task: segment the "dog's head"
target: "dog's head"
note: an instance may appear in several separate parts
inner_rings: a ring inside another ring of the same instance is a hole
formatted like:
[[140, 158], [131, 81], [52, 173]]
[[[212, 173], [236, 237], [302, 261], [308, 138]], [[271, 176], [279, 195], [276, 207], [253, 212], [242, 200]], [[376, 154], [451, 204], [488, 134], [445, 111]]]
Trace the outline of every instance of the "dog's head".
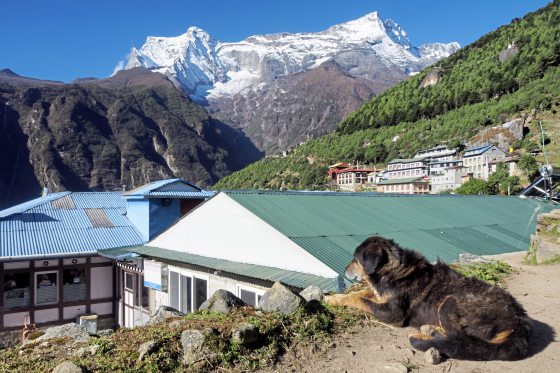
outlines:
[[360, 245], [356, 249], [354, 253], [354, 258], [346, 268], [345, 273], [348, 278], [360, 281], [373, 274], [386, 264], [392, 259], [393, 252], [392, 248], [395, 248], [395, 243], [391, 240], [386, 239], [378, 236], [374, 236], [367, 239]]

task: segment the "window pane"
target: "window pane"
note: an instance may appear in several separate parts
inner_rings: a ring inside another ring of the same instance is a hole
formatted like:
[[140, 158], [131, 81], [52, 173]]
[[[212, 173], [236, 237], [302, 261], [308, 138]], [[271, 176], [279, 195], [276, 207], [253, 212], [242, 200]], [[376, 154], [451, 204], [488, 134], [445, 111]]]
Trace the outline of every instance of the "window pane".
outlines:
[[192, 285], [192, 281], [191, 277], [181, 275], [181, 307], [180, 311], [186, 313], [191, 313]]
[[195, 279], [195, 299], [195, 310], [198, 310], [200, 306], [207, 298], [207, 281], [202, 279], [196, 278]]
[[128, 290], [133, 291], [133, 286], [134, 277], [132, 273], [125, 272], [125, 288]]
[[170, 307], [179, 310], [180, 306], [179, 305], [179, 274], [175, 272], [170, 272], [169, 275], [170, 286], [169, 287], [169, 303]]
[[36, 304], [41, 304], [58, 303], [58, 286], [57, 288], [58, 280], [58, 272], [50, 272], [48, 273], [44, 273], [36, 274]]
[[255, 294], [254, 292], [242, 289], [240, 289], [240, 297], [245, 303], [254, 307], [256, 306], [255, 301]]
[[[142, 285], [142, 291], [141, 298], [142, 296], [141, 302], [141, 306], [145, 308], [148, 308], [149, 306], [149, 288], [145, 286]], [[143, 284], [143, 279], [141, 279], [141, 283]]]
[[4, 308], [8, 309], [13, 308], [26, 307], [30, 305], [30, 273], [16, 272], [14, 273], [6, 273], [4, 276]]
[[76, 267], [78, 268], [66, 269], [63, 270], [63, 301], [66, 302], [85, 300], [86, 296], [86, 286], [85, 267]]

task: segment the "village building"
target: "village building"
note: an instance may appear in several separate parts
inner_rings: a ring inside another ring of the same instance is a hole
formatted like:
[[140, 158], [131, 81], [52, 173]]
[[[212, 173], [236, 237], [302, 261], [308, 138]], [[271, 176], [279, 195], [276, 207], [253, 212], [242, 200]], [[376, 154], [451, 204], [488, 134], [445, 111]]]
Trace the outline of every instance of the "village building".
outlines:
[[377, 191], [382, 193], [401, 194], [430, 194], [430, 183], [426, 176], [422, 177], [413, 177], [390, 179], [382, 180], [378, 182], [377, 187]]
[[463, 161], [460, 159], [449, 159], [445, 160], [436, 160], [429, 163], [430, 175], [431, 193], [436, 194], [446, 191], [451, 191], [456, 189], [462, 185], [464, 176], [467, 175], [466, 167], [463, 166]]
[[424, 158], [428, 157], [432, 160], [438, 160], [442, 161], [454, 159], [457, 153], [457, 149], [450, 149], [445, 145], [440, 145], [419, 151], [413, 158]]
[[390, 161], [387, 165], [386, 170], [386, 176], [388, 180], [396, 179], [411, 178], [415, 177], [416, 178], [427, 177], [429, 174], [429, 167], [430, 157], [421, 157], [423, 158], [401, 159], [394, 159]]
[[142, 279], [138, 272], [114, 265], [112, 260], [98, 255], [98, 251], [104, 249], [140, 245], [166, 228], [199, 203], [213, 194], [180, 179], [171, 179], [156, 182], [130, 192], [124, 196], [117, 192], [67, 192], [53, 193], [0, 211], [0, 321], [0, 330], [18, 328], [25, 324], [48, 324], [75, 321], [77, 317], [90, 314], [97, 315], [99, 325], [112, 326], [119, 311], [115, 306], [124, 272], [133, 274], [132, 280], [129, 276], [124, 280], [135, 282], [133, 300], [141, 305], [146, 299], [146, 289], [141, 288]]
[[497, 161], [504, 161], [506, 157], [506, 153], [495, 145], [488, 144], [483, 146], [479, 146], [474, 148], [466, 149], [463, 154], [463, 165], [467, 168], [467, 172], [471, 174], [473, 178], [488, 180], [488, 178], [491, 173], [490, 163]]
[[[240, 297], [249, 304], [257, 306], [261, 295], [277, 280], [297, 291], [314, 284], [326, 291], [341, 291], [351, 283], [344, 277], [344, 269], [353, 256], [354, 249], [369, 236], [378, 235], [393, 239], [402, 246], [416, 249], [433, 261], [440, 259], [451, 262], [464, 252], [483, 255], [526, 250], [535, 227], [537, 214], [548, 211], [552, 206], [535, 200], [493, 196], [401, 196], [370, 193], [246, 191], [223, 191], [199, 206], [147, 244], [126, 248], [102, 250], [101, 255], [114, 260], [122, 266], [134, 265], [144, 277], [144, 285], [150, 288], [146, 302], [152, 312], [162, 305], [170, 306], [185, 312], [193, 312], [216, 290], [225, 289]], [[132, 324], [120, 323], [129, 327], [140, 325], [144, 321], [138, 318]]]

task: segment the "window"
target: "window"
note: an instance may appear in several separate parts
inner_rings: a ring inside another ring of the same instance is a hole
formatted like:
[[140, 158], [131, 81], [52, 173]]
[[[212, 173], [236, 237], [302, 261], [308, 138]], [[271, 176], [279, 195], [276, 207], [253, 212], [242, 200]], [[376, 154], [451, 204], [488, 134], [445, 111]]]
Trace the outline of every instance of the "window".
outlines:
[[63, 302], [71, 302], [76, 301], [85, 300], [86, 296], [86, 284], [85, 267], [81, 267], [71, 268], [63, 270]]
[[6, 309], [26, 307], [30, 305], [30, 274], [27, 272], [13, 272], [4, 274], [4, 308]]
[[176, 272], [170, 271], [169, 276], [169, 306], [185, 313], [189, 313], [194, 310], [198, 310], [202, 303], [207, 300], [207, 291], [208, 281], [194, 276], [184, 275]]
[[55, 271], [51, 272], [46, 272], [36, 273], [35, 278], [36, 289], [35, 298], [35, 304], [39, 305], [44, 304], [50, 304], [58, 302], [58, 272]]
[[197, 311], [202, 304], [202, 303], [207, 300], [207, 284], [208, 284], [207, 280], [202, 279], [194, 277], [194, 301], [195, 307], [193, 308]]
[[126, 272], [125, 273], [125, 282], [124, 286], [126, 290], [133, 291], [134, 291], [134, 276], [132, 273]]
[[238, 297], [245, 302], [245, 303], [254, 307], [258, 307], [261, 298], [265, 291], [258, 289], [241, 285], [237, 285]]

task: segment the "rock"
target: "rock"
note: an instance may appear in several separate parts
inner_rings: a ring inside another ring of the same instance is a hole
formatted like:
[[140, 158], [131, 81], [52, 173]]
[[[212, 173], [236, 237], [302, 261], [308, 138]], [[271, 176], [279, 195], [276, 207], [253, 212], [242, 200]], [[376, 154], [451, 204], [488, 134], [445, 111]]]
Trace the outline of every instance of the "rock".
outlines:
[[444, 70], [441, 68], [436, 68], [438, 67], [431, 69], [422, 81], [419, 87], [422, 88], [434, 85], [438, 83], [442, 79], [444, 75]]
[[55, 338], [68, 337], [76, 341], [81, 342], [87, 341], [91, 338], [89, 334], [85, 329], [78, 325], [74, 323], [69, 323], [63, 325], [52, 327], [46, 329], [44, 334], [34, 340], [29, 342], [37, 342], [46, 341]]
[[297, 294], [295, 294], [285, 286], [278, 282], [276, 282], [272, 287], [263, 294], [259, 303], [262, 310], [270, 312], [279, 312], [285, 315], [292, 315], [305, 301], [302, 297]]
[[298, 294], [302, 297], [308, 302], [309, 302], [313, 300], [320, 302], [323, 300], [323, 292], [318, 286], [314, 285], [310, 285]]
[[187, 320], [181, 319], [173, 321], [168, 325], [172, 328], [179, 328], [187, 322]]
[[215, 353], [210, 350], [209, 342], [209, 338], [213, 332], [211, 329], [205, 329], [204, 331], [193, 329], [189, 330], [186, 330], [182, 332], [180, 341], [183, 349], [183, 364], [188, 365], [194, 365], [202, 361], [210, 361], [214, 359]]
[[100, 346], [98, 345], [91, 345], [93, 346], [83, 347], [78, 349], [75, 354], [79, 357], [84, 357], [88, 355], [94, 356], [93, 355], [99, 350]]
[[485, 263], [490, 262], [490, 261], [480, 256], [468, 253], [462, 253], [460, 254], [459, 255], [458, 264], [465, 265], [473, 264], [478, 263]]
[[384, 370], [387, 372], [406, 373], [408, 373], [408, 368], [402, 364], [400, 363], [391, 363], [384, 366]]
[[538, 236], [534, 235], [531, 243], [535, 250], [536, 259], [537, 263], [541, 263], [554, 258], [558, 255], [560, 255], [560, 245], [556, 243], [550, 242]]
[[143, 360], [146, 355], [153, 353], [157, 351], [159, 347], [159, 345], [156, 341], [152, 340], [146, 342], [141, 345], [140, 346], [138, 350], [139, 354], [139, 358], [138, 359], [139, 361]]
[[156, 311], [147, 324], [149, 325], [159, 323], [169, 318], [176, 317], [181, 317], [185, 314], [171, 307], [165, 306], [160, 306]]
[[215, 291], [212, 296], [208, 299], [200, 306], [199, 310], [207, 310], [224, 313], [226, 314], [230, 313], [233, 308], [237, 308], [242, 307], [248, 305], [232, 293], [226, 290], [220, 289]]
[[259, 340], [260, 335], [256, 327], [251, 324], [247, 323], [241, 325], [232, 331], [232, 339], [233, 341], [242, 345], [249, 345], [254, 343]]
[[424, 360], [429, 363], [433, 365], [438, 365], [441, 361], [441, 354], [436, 348], [432, 347], [426, 351], [424, 355]]
[[82, 373], [84, 372], [83, 368], [82, 368], [78, 366], [74, 363], [70, 361], [64, 361], [55, 367], [52, 373]]
[[100, 337], [105, 336], [109, 336], [113, 334], [115, 330], [109, 329], [98, 330], [97, 335]]

